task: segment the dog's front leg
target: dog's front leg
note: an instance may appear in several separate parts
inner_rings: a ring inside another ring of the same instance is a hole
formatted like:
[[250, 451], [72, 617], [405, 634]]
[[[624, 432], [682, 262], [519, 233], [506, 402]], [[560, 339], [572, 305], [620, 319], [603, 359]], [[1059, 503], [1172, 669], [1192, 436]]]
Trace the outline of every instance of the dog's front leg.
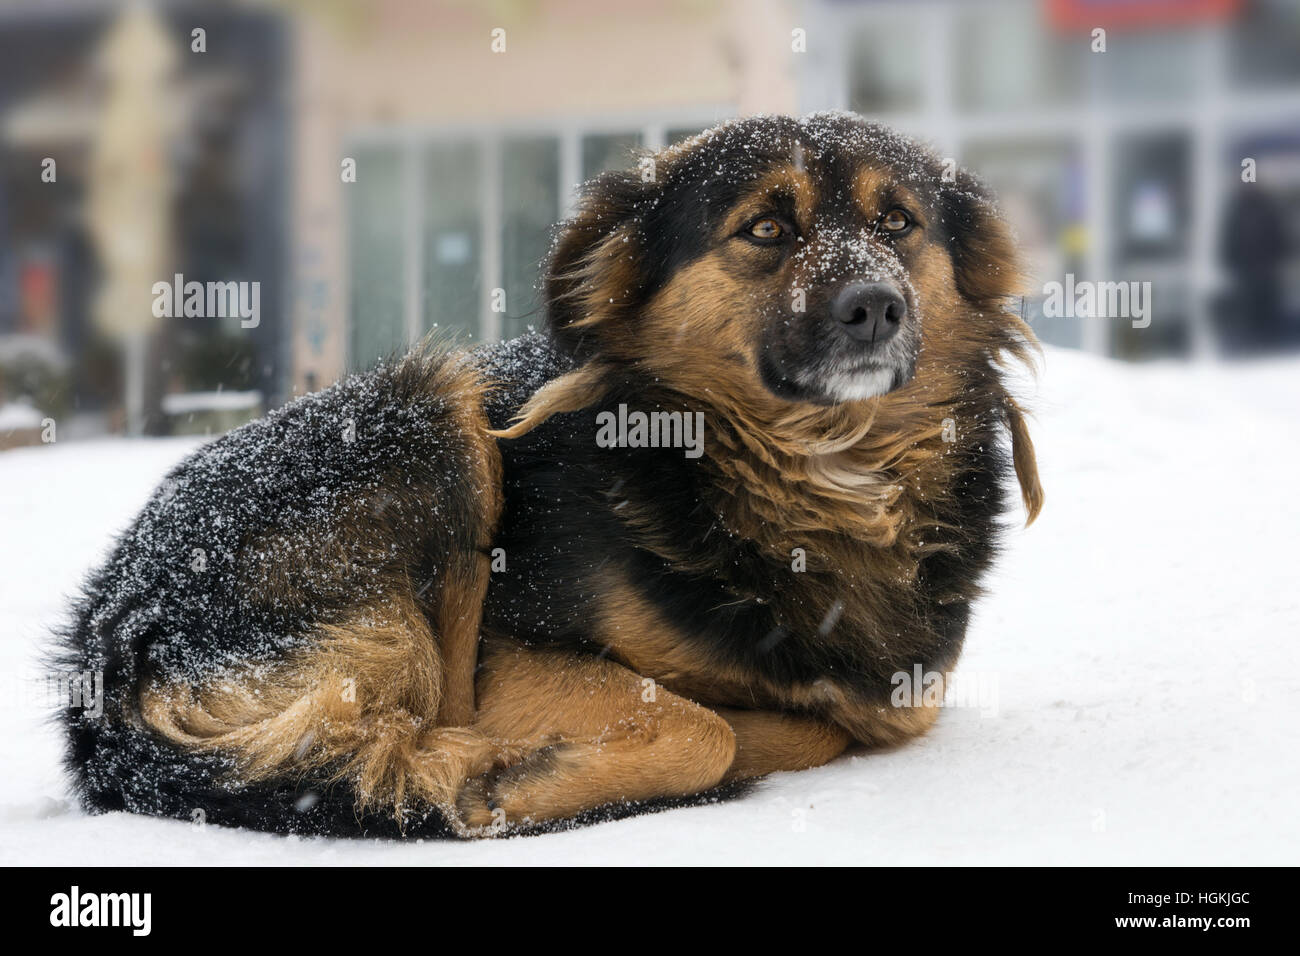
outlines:
[[728, 781], [747, 779], [779, 771], [801, 770], [825, 764], [843, 752], [852, 740], [848, 730], [816, 718], [786, 712], [716, 708], [716, 712], [728, 722], [736, 736], [736, 755], [724, 779]]

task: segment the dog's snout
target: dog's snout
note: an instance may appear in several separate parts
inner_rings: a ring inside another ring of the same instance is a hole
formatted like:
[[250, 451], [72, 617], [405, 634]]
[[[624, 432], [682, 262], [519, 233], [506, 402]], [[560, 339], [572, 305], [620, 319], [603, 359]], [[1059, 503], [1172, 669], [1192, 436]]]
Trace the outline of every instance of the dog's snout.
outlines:
[[853, 280], [845, 285], [835, 296], [831, 305], [832, 317], [841, 323], [848, 336], [857, 340], [877, 344], [885, 342], [896, 333], [907, 312], [906, 302], [900, 291], [891, 283], [879, 281]]

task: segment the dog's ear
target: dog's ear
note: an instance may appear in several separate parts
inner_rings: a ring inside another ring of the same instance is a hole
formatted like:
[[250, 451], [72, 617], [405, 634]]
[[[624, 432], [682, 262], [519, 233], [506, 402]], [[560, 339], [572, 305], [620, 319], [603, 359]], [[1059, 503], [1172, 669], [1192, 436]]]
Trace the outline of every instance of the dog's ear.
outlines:
[[957, 291], [973, 308], [971, 318], [990, 356], [999, 360], [1009, 357], [1031, 364], [1038, 345], [1035, 335], [1023, 318], [1025, 296], [1029, 290], [1016, 240], [1010, 227], [999, 211], [990, 190], [968, 173], [962, 170], [943, 193], [944, 216]]
[[1026, 287], [1016, 240], [1008, 224], [999, 211], [991, 192], [975, 177], [962, 170], [944, 192], [946, 215], [957, 286], [962, 295], [977, 306], [998, 309], [1003, 308], [1007, 300], [1025, 295]]
[[1026, 526], [1033, 523], [1041, 511], [1045, 496], [1038, 471], [1035, 450], [1026, 425], [1024, 413], [1011, 397], [1007, 396], [1005, 400], [1005, 409], [1012, 445], [1013, 466], [1021, 491], [1022, 498], [1027, 514]]
[[595, 349], [597, 327], [633, 308], [641, 295], [645, 272], [637, 222], [654, 198], [654, 183], [643, 182], [637, 172], [619, 171], [603, 173], [584, 187], [575, 216], [559, 225], [544, 271], [543, 289], [548, 329], [558, 344], [581, 362]]
[[[1032, 365], [1032, 353], [1037, 347], [1037, 339], [1018, 313], [1027, 288], [1017, 244], [1008, 224], [999, 211], [990, 190], [964, 170], [944, 196], [956, 283], [960, 294], [978, 310], [990, 355], [1001, 360], [1009, 356]], [[1002, 396], [1006, 425], [1010, 434], [1013, 464], [1027, 515], [1026, 525], [1034, 522], [1043, 507], [1044, 493], [1038, 473], [1036, 455], [1022, 409], [1005, 390]]]

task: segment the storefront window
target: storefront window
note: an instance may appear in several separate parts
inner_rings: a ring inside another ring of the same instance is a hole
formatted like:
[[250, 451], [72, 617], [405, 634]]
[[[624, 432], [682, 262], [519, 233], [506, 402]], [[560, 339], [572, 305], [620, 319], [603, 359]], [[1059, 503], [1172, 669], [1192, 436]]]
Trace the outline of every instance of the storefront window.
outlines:
[[559, 140], [555, 137], [505, 140], [502, 149], [502, 256], [506, 311], [501, 315], [500, 330], [503, 338], [511, 338], [527, 330], [529, 325], [540, 326], [539, 266], [548, 252], [551, 234], [560, 212], [559, 174]]
[[1195, 48], [1195, 35], [1188, 31], [1166, 32], [1111, 31], [1106, 51], [1096, 63], [1094, 74], [1100, 93], [1107, 102], [1123, 105], [1136, 102], [1157, 103], [1171, 103], [1190, 100], [1197, 96], [1208, 78]]
[[1271, 86], [1293, 86], [1300, 81], [1300, 6], [1292, 0], [1257, 0], [1249, 4], [1230, 32], [1229, 74], [1234, 85], [1246, 87]]
[[920, 24], [915, 17], [899, 16], [873, 16], [870, 21], [857, 28], [850, 39], [848, 65], [849, 101], [851, 110], [868, 114], [896, 112], [920, 108], [923, 102], [925, 81], [923, 57], [917, 56], [924, 40]]
[[403, 209], [401, 159], [397, 149], [384, 147], [356, 150], [357, 180], [348, 186], [349, 204], [350, 309], [351, 321], [350, 362], [354, 368], [368, 367], [380, 358], [403, 351], [408, 343], [404, 325]]
[[434, 145], [427, 153], [424, 169], [425, 180], [424, 263], [422, 301], [425, 330], [435, 327], [461, 338], [478, 338], [481, 303], [481, 231], [480, 214], [482, 163], [481, 148], [476, 144]]
[[1063, 34], [1049, 29], [1047, 25], [1020, 5], [997, 8], [971, 6], [959, 15], [953, 52], [957, 60], [955, 101], [965, 111], [1000, 111], [1053, 107], [1080, 101], [1083, 84], [1083, 57], [1089, 55], [1086, 35]]
[[1112, 210], [1118, 265], [1134, 262], [1166, 260], [1186, 255], [1190, 211], [1190, 141], [1187, 133], [1120, 135], [1115, 146], [1115, 185]]

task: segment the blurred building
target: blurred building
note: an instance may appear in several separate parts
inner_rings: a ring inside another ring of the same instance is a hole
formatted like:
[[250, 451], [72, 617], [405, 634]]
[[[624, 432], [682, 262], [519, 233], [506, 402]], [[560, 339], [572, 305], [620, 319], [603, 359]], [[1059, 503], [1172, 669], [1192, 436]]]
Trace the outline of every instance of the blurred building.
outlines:
[[[128, 186], [137, 197], [162, 189], [170, 211], [166, 265], [151, 281], [169, 280], [176, 272], [202, 280], [259, 280], [266, 313], [257, 328], [242, 329], [238, 321], [172, 320], [159, 323], [148, 351], [155, 414], [163, 393], [229, 390], [280, 396], [286, 385], [289, 276], [289, 25], [279, 12], [221, 4], [139, 4], [153, 19], [176, 67], [157, 91], [157, 101], [137, 108], [155, 111], [168, 132], [147, 164], [94, 167], [104, 139], [103, 119], [122, 78], [114, 73], [107, 39], [128, 3], [0, 3], [0, 404], [25, 399], [62, 421], [91, 415], [91, 429], [123, 428], [123, 346], [95, 315], [96, 294], [106, 285], [105, 265], [114, 261], [95, 230], [94, 197]], [[138, 239], [128, 221], [113, 240], [125, 247]], [[203, 26], [205, 53], [191, 52], [193, 27]], [[142, 310], [150, 307], [148, 285], [139, 296]]]
[[[403, 0], [285, 3], [158, 3], [147, 6], [177, 46], [176, 76], [158, 104], [175, 118], [167, 159], [174, 178], [172, 266], [158, 279], [261, 282], [261, 323], [245, 329], [236, 318], [172, 318], [158, 328], [150, 351], [162, 392], [191, 396], [156, 405], [168, 428], [186, 427], [198, 409], [257, 411], [405, 347], [433, 328], [474, 340], [513, 335], [540, 321], [535, 283], [553, 223], [571, 209], [577, 184], [606, 168], [631, 164], [635, 149], [670, 143], [736, 114], [852, 109], [917, 135], [984, 176], [997, 189], [1029, 255], [1035, 288], [1063, 278], [1152, 282], [1154, 313], [1148, 329], [1113, 319], [1046, 318], [1035, 295], [1023, 307], [1045, 340], [1131, 359], [1279, 346], [1300, 339], [1300, 4], [1294, 0], [879, 2], [751, 0], [662, 2]], [[40, 6], [0, 2], [0, 404], [21, 399], [46, 411], [95, 411], [112, 427], [122, 392], [119, 350], [96, 330], [91, 304], [105, 260], [86, 222], [89, 159], [105, 89], [97, 52], [123, 4], [84, 2]], [[39, 176], [45, 158], [57, 159], [57, 183]], [[259, 399], [203, 401], [217, 390]], [[1096, 27], [1105, 28], [1105, 52], [1094, 51]], [[205, 50], [194, 51], [194, 29], [204, 30]], [[1247, 158], [1259, 181], [1242, 183]]]

